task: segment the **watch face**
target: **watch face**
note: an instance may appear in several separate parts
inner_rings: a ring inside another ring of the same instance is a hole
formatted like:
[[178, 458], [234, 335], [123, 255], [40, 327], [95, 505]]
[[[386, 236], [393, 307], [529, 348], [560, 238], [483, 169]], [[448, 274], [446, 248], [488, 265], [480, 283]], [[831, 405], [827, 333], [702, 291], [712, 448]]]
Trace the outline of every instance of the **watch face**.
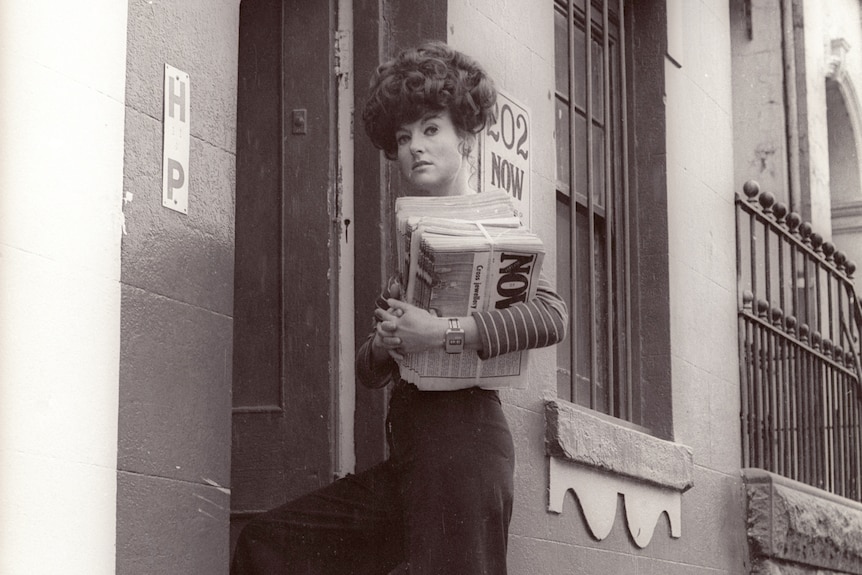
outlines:
[[463, 351], [464, 341], [464, 331], [460, 326], [460, 324], [457, 318], [449, 318], [449, 328], [446, 330], [444, 342], [444, 348], [447, 353], [460, 353]]

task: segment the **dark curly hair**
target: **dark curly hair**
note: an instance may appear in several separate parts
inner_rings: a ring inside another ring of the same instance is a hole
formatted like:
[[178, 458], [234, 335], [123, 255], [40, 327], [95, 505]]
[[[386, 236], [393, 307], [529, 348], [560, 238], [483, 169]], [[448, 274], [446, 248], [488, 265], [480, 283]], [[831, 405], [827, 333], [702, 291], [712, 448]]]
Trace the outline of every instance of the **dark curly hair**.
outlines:
[[397, 156], [396, 132], [402, 125], [416, 121], [429, 114], [448, 110], [456, 129], [462, 134], [476, 134], [493, 122], [497, 93], [492, 80], [475, 60], [441, 42], [433, 41], [402, 52], [391, 60], [379, 66], [371, 78], [369, 94], [362, 115], [364, 127], [374, 146], [382, 150], [390, 161]]

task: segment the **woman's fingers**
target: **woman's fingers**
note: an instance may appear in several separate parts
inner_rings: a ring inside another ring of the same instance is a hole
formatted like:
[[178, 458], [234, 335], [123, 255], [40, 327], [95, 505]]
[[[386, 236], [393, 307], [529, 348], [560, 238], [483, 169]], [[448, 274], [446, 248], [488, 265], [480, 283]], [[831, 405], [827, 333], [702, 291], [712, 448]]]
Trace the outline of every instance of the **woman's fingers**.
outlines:
[[400, 337], [390, 335], [381, 327], [382, 323], [378, 325], [375, 340], [375, 345], [382, 348], [395, 360], [401, 362], [404, 358], [403, 353], [400, 347], [402, 342]]
[[394, 331], [396, 328], [396, 322], [401, 314], [392, 313], [392, 310], [383, 310], [378, 308], [374, 310], [374, 314], [380, 325], [385, 324], [385, 329], [388, 331]]
[[399, 337], [391, 336], [387, 336], [382, 338], [382, 340], [385, 346], [390, 349], [395, 349], [401, 345], [401, 340]]
[[393, 280], [388, 287], [390, 298], [397, 299], [401, 299], [401, 287], [397, 280]]
[[410, 309], [416, 307], [398, 299], [390, 298], [386, 300], [390, 308], [390, 312], [394, 314], [400, 311], [402, 316], [405, 311]]
[[395, 330], [395, 326], [388, 326], [388, 322], [381, 322], [376, 326], [377, 336], [381, 345], [386, 348], [390, 349], [401, 345], [401, 338], [392, 334]]

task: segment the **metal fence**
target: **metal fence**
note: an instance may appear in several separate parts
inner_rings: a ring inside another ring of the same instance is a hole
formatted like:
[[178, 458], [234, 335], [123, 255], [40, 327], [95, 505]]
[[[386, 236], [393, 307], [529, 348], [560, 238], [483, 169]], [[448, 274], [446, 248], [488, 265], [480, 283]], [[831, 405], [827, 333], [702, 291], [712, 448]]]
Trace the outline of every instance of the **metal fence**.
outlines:
[[855, 265], [781, 203], [768, 192], [761, 193], [755, 181], [744, 185], [744, 195], [736, 195], [738, 308], [743, 466], [761, 468], [857, 501], [862, 499], [862, 405], [860, 356], [862, 352], [862, 310], [852, 282]]

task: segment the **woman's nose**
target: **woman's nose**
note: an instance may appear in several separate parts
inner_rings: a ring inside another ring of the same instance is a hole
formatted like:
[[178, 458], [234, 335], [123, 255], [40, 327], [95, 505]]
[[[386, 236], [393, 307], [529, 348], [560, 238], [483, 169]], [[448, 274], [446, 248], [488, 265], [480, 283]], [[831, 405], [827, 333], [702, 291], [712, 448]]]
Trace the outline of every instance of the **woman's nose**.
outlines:
[[424, 150], [424, 143], [421, 136], [416, 135], [411, 138], [410, 145], [410, 151], [415, 154]]

